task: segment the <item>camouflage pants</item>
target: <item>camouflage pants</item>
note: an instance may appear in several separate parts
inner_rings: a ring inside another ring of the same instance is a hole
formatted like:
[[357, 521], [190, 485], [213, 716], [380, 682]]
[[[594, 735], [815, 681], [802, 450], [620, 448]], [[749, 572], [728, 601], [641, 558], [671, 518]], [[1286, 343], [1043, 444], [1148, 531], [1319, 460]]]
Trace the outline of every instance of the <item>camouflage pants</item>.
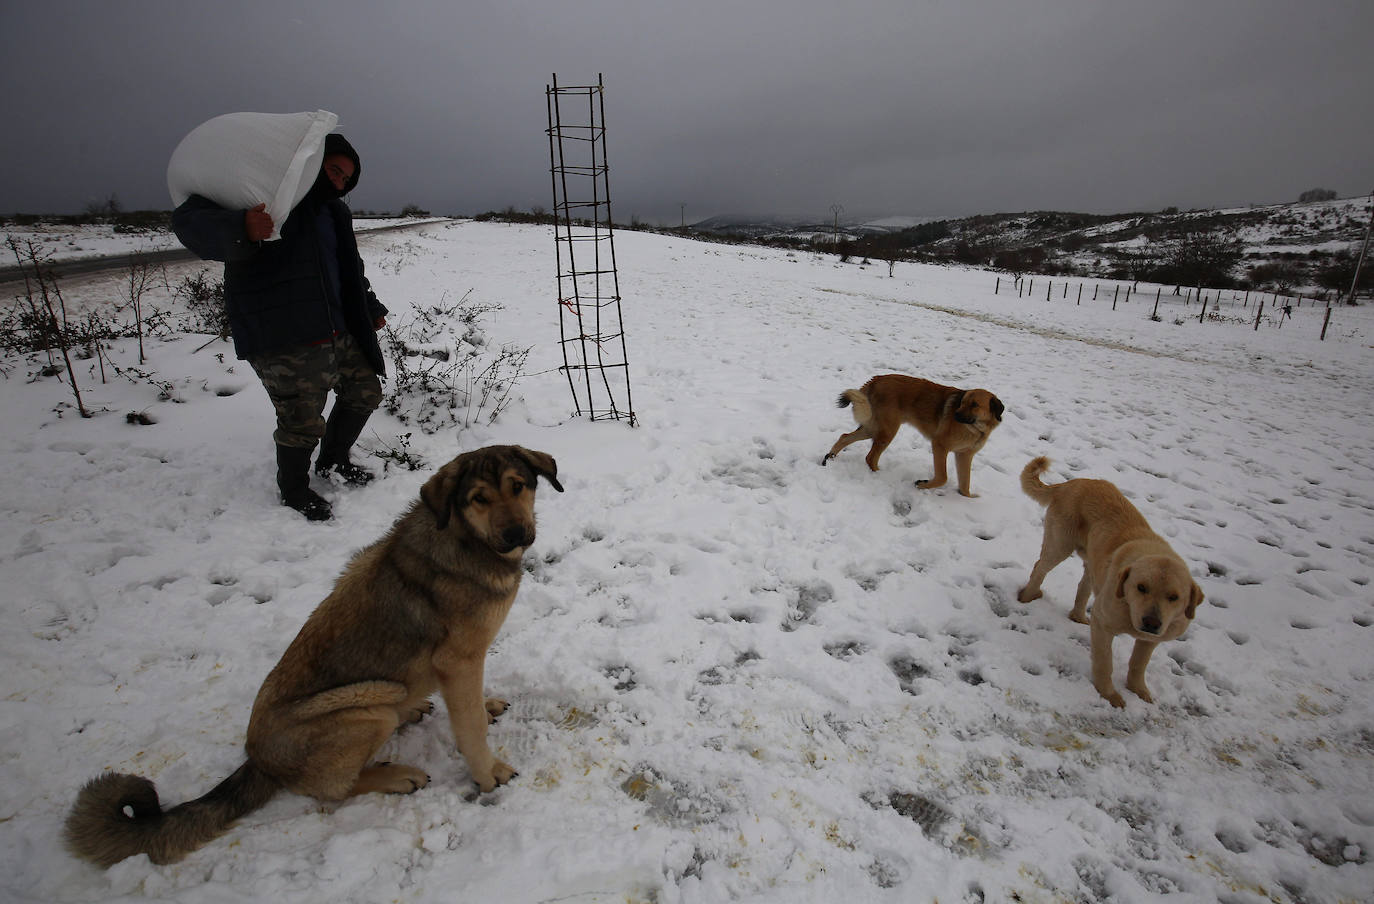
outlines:
[[273, 403], [277, 418], [277, 427], [272, 436], [277, 445], [313, 449], [325, 435], [326, 421], [323, 415], [329, 391], [335, 392], [335, 406], [368, 415], [379, 406], [383, 398], [380, 380], [350, 335], [342, 332], [333, 341], [318, 345], [299, 346], [250, 358], [249, 363], [257, 374]]

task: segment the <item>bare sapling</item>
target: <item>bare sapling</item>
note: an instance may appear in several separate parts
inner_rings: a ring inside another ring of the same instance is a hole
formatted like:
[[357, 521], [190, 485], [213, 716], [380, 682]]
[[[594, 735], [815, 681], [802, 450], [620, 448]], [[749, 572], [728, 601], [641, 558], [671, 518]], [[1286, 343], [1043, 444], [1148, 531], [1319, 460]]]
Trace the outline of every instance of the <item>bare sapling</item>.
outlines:
[[79, 413], [84, 419], [93, 416], [84, 406], [71, 360], [70, 347], [70, 334], [65, 303], [58, 282], [58, 278], [41, 246], [30, 240], [25, 241], [22, 245], [11, 236], [6, 240], [25, 276], [26, 296], [31, 308], [36, 306], [33, 282], [29, 280], [28, 268], [32, 268], [39, 298], [46, 316], [46, 330], [60, 349]]
[[143, 298], [146, 293], [157, 284], [159, 277], [166, 282], [162, 267], [156, 264], [145, 253], [137, 252], [130, 256], [128, 269], [125, 274], [124, 295], [133, 311], [135, 327], [138, 343], [140, 365], [145, 364]]
[[[54, 342], [44, 341], [40, 338], [51, 332], [51, 322], [47, 313], [38, 305], [28, 268], [25, 264], [20, 244], [14, 237], [6, 235], [6, 243], [14, 255], [24, 281], [25, 291], [21, 298], [27, 310], [20, 312], [17, 317], [18, 325], [16, 332], [22, 331], [28, 337], [26, 342], [6, 342], [7, 348], [11, 343], [16, 349], [23, 344], [42, 349], [47, 356], [49, 368], [55, 366], [53, 351]], [[31, 253], [35, 250], [30, 246], [27, 250]]]

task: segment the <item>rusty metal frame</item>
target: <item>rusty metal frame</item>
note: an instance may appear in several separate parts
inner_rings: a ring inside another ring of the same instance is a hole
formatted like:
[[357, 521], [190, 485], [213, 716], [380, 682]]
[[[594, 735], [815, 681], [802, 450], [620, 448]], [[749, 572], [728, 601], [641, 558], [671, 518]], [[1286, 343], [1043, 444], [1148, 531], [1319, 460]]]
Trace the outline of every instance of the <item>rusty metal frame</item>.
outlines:
[[[558, 86], [556, 74], [546, 88], [557, 273], [557, 293], [563, 366], [574, 401], [575, 414], [594, 420], [626, 420], [635, 425], [615, 254], [607, 162], [603, 79], [591, 86]], [[623, 401], [616, 396], [623, 388]]]

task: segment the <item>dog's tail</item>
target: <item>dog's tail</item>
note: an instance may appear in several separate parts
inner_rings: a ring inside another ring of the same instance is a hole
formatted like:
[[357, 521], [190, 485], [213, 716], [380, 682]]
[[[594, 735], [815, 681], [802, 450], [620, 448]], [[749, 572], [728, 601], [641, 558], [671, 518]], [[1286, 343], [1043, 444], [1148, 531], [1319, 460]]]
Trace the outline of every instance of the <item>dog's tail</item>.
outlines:
[[865, 393], [858, 389], [847, 389], [840, 394], [837, 400], [837, 407], [844, 408], [853, 405], [853, 414], [857, 423], [861, 425], [867, 424], [871, 420], [872, 414], [871, 406]]
[[282, 786], [249, 760], [205, 796], [162, 811], [154, 784], [144, 777], [107, 772], [84, 785], [64, 825], [64, 840], [71, 853], [105, 868], [135, 854], [146, 853], [154, 864], [173, 863], [223, 833], [233, 821], [265, 805]]
[[1020, 481], [1023, 491], [1034, 500], [1043, 506], [1048, 505], [1056, 485], [1047, 485], [1040, 480], [1040, 476], [1047, 471], [1050, 465], [1050, 459], [1045, 456], [1040, 456], [1033, 459], [1026, 465], [1021, 474]]

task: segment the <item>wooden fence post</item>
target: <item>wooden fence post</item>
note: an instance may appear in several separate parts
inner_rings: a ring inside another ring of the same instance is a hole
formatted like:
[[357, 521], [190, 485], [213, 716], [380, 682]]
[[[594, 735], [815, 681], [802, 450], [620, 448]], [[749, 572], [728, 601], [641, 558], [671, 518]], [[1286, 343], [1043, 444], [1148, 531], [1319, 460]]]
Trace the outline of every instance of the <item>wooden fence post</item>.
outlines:
[[1160, 299], [1160, 294], [1162, 290], [1162, 287], [1157, 287], [1157, 292], [1156, 299], [1152, 313], [1151, 318], [1153, 319], [1157, 319], [1157, 312], [1158, 306]]
[[1117, 303], [1117, 296], [1119, 293], [1120, 286], [1118, 284], [1114, 292], [1112, 310], [1115, 311]]
[[1082, 284], [1080, 281], [1080, 286], [1077, 295], [1077, 300], [1076, 304], [1081, 305], [1082, 288]]
[[1324, 341], [1331, 314], [1331, 308], [1329, 304], [1326, 308], [1320, 337], [1320, 341]]
[[994, 294], [998, 294], [1000, 290], [1000, 275], [996, 282]]
[[1046, 298], [1047, 302], [1050, 301], [1050, 297], [1052, 289], [1052, 282], [1047, 284], [1047, 293]]
[[1096, 283], [1093, 296], [1093, 301], [1097, 300], [1099, 286]]
[[1202, 310], [1199, 317], [1199, 324], [1203, 323], [1207, 307], [1207, 299], [1203, 297], [1202, 304]]
[[1254, 324], [1254, 331], [1257, 331], [1261, 319], [1264, 306], [1264, 302], [1261, 297], [1258, 301], [1257, 313]]

